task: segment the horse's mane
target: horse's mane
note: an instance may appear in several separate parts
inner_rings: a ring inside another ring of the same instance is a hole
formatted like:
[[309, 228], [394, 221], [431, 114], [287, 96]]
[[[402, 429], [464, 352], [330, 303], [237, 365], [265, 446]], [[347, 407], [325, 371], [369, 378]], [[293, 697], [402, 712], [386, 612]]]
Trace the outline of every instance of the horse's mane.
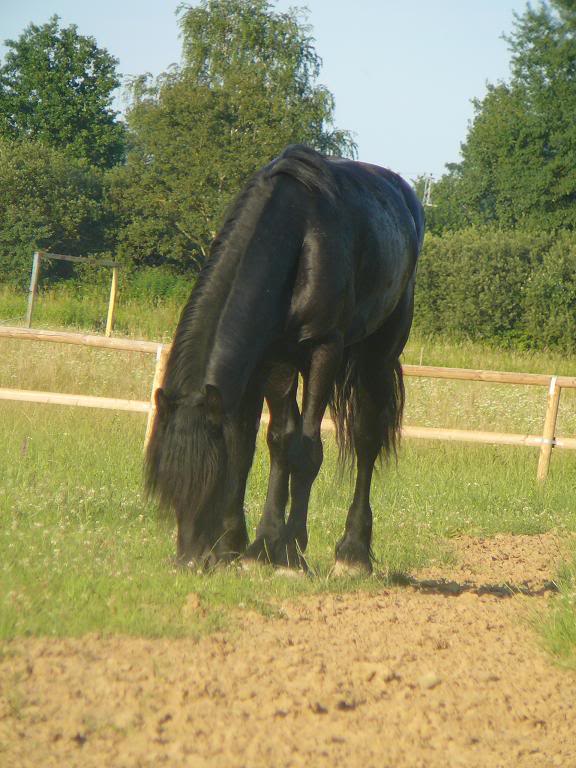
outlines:
[[176, 332], [166, 374], [165, 384], [169, 393], [180, 393], [196, 373], [203, 373], [205, 360], [199, 353], [198, 342], [206, 338], [206, 334], [213, 335], [222, 304], [226, 300], [228, 284], [232, 275], [227, 275], [228, 270], [220, 265], [226, 261], [225, 256], [226, 247], [234, 230], [262, 177], [262, 170], [251, 177], [241, 193], [234, 199], [225, 216], [223, 224], [211, 244], [208, 258], [199, 273], [193, 289], [182, 311]]

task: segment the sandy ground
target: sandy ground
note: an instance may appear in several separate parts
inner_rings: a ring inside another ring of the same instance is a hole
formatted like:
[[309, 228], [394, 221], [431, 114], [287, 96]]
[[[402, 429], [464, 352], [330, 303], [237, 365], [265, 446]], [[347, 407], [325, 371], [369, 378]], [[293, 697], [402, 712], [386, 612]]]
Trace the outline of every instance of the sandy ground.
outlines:
[[[555, 667], [538, 645], [528, 619], [554, 595], [550, 583], [561, 549], [552, 535], [457, 541], [458, 564], [449, 570], [419, 572], [410, 585], [384, 589], [376, 595], [321, 596], [281, 606], [279, 618], [267, 619], [251, 611], [239, 611], [237, 630], [195, 641], [88, 637], [78, 640], [22, 639], [4, 646], [0, 659], [0, 767], [9, 768], [179, 766], [351, 768], [576, 767], [576, 674]], [[195, 595], [190, 595], [188, 610], [202, 610]]]

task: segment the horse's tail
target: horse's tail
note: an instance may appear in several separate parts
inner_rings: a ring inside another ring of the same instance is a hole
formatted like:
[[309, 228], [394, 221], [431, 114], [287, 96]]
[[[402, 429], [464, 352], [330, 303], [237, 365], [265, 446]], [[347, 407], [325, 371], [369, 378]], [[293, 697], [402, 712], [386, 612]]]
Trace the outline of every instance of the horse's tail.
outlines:
[[330, 408], [335, 427], [340, 460], [343, 465], [351, 464], [355, 453], [355, 427], [358, 423], [359, 386], [366, 389], [379, 410], [379, 429], [382, 442], [381, 450], [387, 458], [392, 454], [396, 457], [400, 439], [400, 432], [405, 400], [405, 393], [402, 369], [399, 359], [393, 360], [389, 366], [384, 368], [378, 377], [363, 375], [362, 364], [355, 352], [354, 348], [348, 348], [335, 381]]

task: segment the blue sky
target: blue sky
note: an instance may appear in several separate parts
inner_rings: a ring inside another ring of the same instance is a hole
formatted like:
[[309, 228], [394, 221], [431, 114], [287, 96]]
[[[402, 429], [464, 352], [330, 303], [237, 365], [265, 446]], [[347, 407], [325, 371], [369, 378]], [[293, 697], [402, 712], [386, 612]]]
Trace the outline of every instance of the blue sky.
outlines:
[[[484, 95], [486, 83], [508, 79], [509, 55], [501, 34], [512, 31], [513, 11], [523, 13], [527, 0], [352, 0], [309, 0], [305, 2], [278, 0], [271, 4], [278, 10], [307, 5], [318, 52], [324, 63], [320, 78], [336, 98], [336, 125], [354, 132], [361, 159], [393, 168], [408, 178], [430, 172], [437, 178], [443, 173], [445, 163], [457, 161], [473, 111], [470, 99]], [[43, 24], [54, 12], [60, 16], [64, 25], [75, 23], [82, 34], [95, 36], [97, 42], [120, 60], [119, 71], [125, 75], [160, 72], [180, 59], [180, 40], [175, 12], [181, 0], [14, 0], [1, 0], [0, 5], [0, 40], [17, 37], [28, 23]]]

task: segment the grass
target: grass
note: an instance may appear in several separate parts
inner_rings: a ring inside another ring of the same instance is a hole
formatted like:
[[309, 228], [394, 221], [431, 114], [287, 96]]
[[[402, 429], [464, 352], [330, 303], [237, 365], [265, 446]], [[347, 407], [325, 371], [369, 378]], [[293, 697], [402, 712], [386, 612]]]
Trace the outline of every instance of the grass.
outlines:
[[558, 580], [561, 590], [560, 598], [546, 614], [537, 618], [536, 629], [540, 634], [545, 648], [564, 666], [576, 671], [576, 551], [574, 551], [571, 560], [563, 566]]
[[[104, 333], [108, 308], [109, 288], [103, 285], [82, 290], [68, 288], [63, 286], [40, 291], [34, 306], [33, 327], [54, 329], [63, 328]], [[127, 290], [123, 295], [121, 286], [116, 307], [114, 329], [116, 335], [164, 341], [170, 337], [177, 323], [183, 303], [182, 297], [177, 295], [162, 301], [135, 299]], [[0, 325], [20, 325], [26, 317], [27, 295], [7, 287], [0, 287]]]
[[[554, 452], [549, 481], [542, 487], [535, 482], [537, 451], [530, 449], [406, 441], [397, 464], [381, 469], [373, 485], [374, 548], [377, 558], [377, 579], [335, 583], [327, 578], [332, 562], [334, 545], [342, 531], [351, 490], [348, 478], [338, 476], [334, 445], [327, 438], [325, 463], [311, 500], [309, 560], [317, 578], [284, 580], [267, 570], [249, 575], [228, 568], [209, 577], [173, 570], [174, 528], [142, 497], [141, 472], [144, 419], [142, 415], [1, 402], [2, 434], [0, 462], [4, 469], [0, 495], [0, 639], [26, 635], [80, 635], [91, 631], [156, 636], [194, 636], [231, 624], [238, 605], [274, 614], [283, 599], [321, 591], [380, 588], [394, 572], [408, 572], [433, 561], [448, 562], [451, 557], [450, 539], [457, 534], [536, 533], [552, 530], [576, 532], [576, 515], [573, 504], [576, 467], [570, 452]], [[152, 356], [52, 345], [1, 340], [0, 386], [147, 399], [154, 363]], [[406, 423], [538, 433], [543, 426], [546, 389], [409, 379]], [[406, 361], [457, 366], [575, 374], [576, 358], [503, 351], [468, 343], [423, 342], [414, 336], [406, 352]], [[548, 649], [567, 664], [576, 664], [575, 556], [560, 573], [561, 595], [538, 628]], [[156, 308], [142, 304], [126, 316], [122, 334], [168, 339], [180, 311], [175, 302]], [[257, 451], [247, 497], [248, 523], [252, 533], [265, 497], [267, 456], [262, 443]], [[570, 392], [563, 392], [560, 409], [560, 433], [576, 433], [576, 403]], [[47, 324], [54, 328], [67, 325], [59, 310], [66, 297], [44, 297]], [[14, 309], [14, 296], [0, 290], [0, 321]], [[204, 609], [190, 614], [185, 607], [190, 593], [198, 594]], [[83, 330], [100, 330], [88, 321]]]
[[452, 340], [445, 338], [423, 338], [416, 328], [412, 334], [406, 348], [404, 358], [405, 363], [492, 370], [504, 370], [563, 375], [574, 375], [576, 371], [576, 356], [569, 356], [553, 350], [529, 350], [511, 347], [500, 347], [468, 340]]

